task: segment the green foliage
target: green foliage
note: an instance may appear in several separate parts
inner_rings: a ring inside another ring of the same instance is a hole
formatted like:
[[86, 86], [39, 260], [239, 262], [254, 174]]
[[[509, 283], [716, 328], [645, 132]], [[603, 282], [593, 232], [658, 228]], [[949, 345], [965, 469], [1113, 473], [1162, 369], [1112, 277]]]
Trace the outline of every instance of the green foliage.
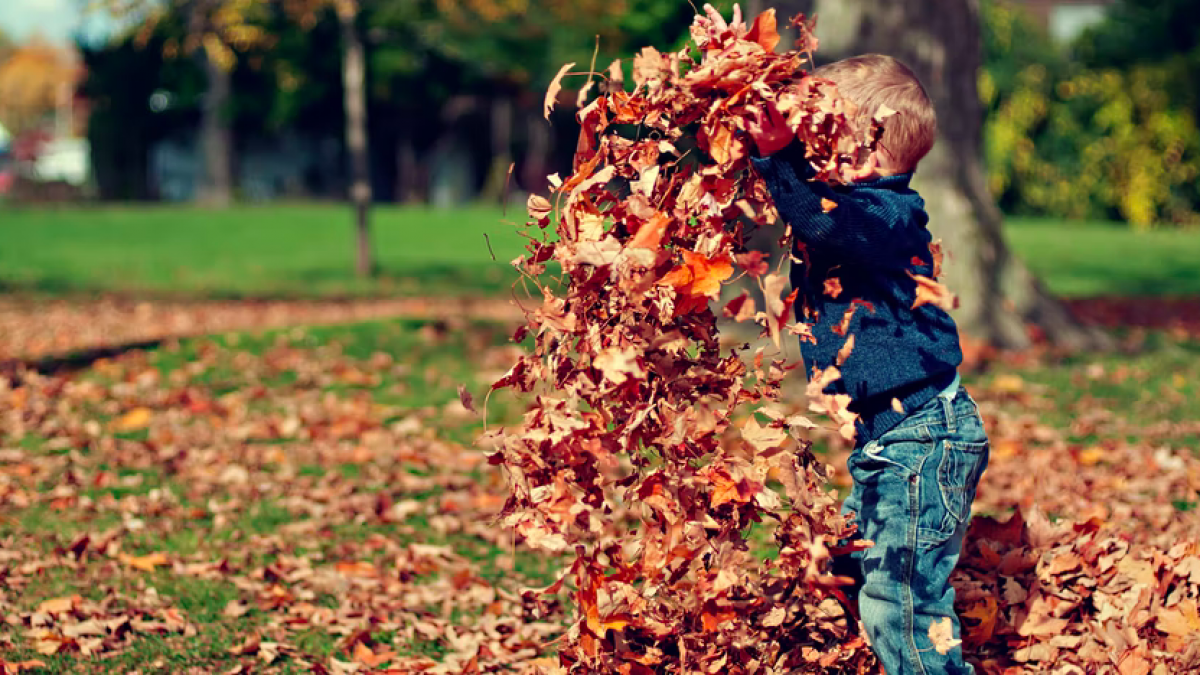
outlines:
[[[1159, 223], [1196, 223], [1200, 199], [1200, 134], [1196, 122], [1194, 82], [1186, 76], [1189, 57], [1130, 42], [1125, 13], [1137, 13], [1130, 4], [1119, 4], [1112, 17], [1081, 39], [1076, 50], [1087, 57], [1082, 59], [1059, 47], [1019, 9], [1004, 2], [989, 2], [984, 5], [986, 67], [980, 78], [980, 91], [989, 114], [985, 128], [990, 187], [1007, 211], [1070, 218], [1118, 218], [1141, 230]], [[1153, 42], [1153, 35], [1170, 33], [1172, 16], [1141, 17], [1139, 40]]]

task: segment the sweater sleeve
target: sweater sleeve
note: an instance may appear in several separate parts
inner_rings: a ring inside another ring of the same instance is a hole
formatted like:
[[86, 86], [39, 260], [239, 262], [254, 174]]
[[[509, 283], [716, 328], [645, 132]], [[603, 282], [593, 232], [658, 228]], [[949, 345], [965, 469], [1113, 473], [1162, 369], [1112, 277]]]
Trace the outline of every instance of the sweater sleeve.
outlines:
[[[804, 156], [802, 146], [795, 144], [780, 153], [764, 158], [752, 158], [752, 164], [765, 181], [776, 207], [785, 221], [791, 225], [794, 236], [809, 245], [835, 250], [843, 256], [860, 262], [879, 266], [906, 268], [915, 250], [924, 248], [911, 224], [911, 208], [888, 198], [889, 190], [836, 191], [824, 182], [810, 180], [816, 174]], [[826, 199], [833, 204], [822, 204]]]

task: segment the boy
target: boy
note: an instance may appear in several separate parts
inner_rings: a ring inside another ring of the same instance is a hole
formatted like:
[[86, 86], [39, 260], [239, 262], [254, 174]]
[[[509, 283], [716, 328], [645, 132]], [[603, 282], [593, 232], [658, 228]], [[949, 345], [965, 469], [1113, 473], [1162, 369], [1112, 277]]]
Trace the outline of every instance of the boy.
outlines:
[[[884, 119], [881, 142], [850, 185], [836, 186], [808, 180], [815, 174], [798, 142], [779, 149], [783, 121], [777, 111], [769, 111], [750, 125], [762, 156], [751, 161], [765, 181], [781, 217], [790, 225], [797, 244], [790, 280], [805, 302], [797, 304], [797, 320], [809, 323], [817, 343], [802, 342], [802, 353], [808, 372], [819, 372], [834, 364], [847, 335], [855, 335], [855, 348], [840, 366], [841, 378], [825, 388], [827, 393], [849, 394], [858, 417], [856, 444], [847, 462], [854, 486], [842, 509], [855, 514], [859, 535], [875, 545], [839, 562], [858, 581], [858, 609], [872, 647], [889, 675], [913, 673], [972, 673], [959, 648], [934, 647], [930, 626], [950, 622], [955, 640], [960, 637], [949, 577], [958, 560], [976, 487], [988, 460], [988, 444], [977, 406], [959, 382], [957, 368], [963, 360], [956, 325], [947, 313], [930, 303], [913, 309], [917, 286], [911, 274], [934, 278], [934, 263], [923, 200], [908, 186], [913, 172], [936, 138], [936, 119], [931, 102], [914, 74], [896, 59], [879, 55], [865, 55], [823, 66], [811, 75], [835, 82], [841, 95], [857, 107], [857, 119], [869, 121], [884, 106], [897, 112]], [[871, 303], [856, 310], [846, 330], [838, 327], [855, 299]]]
[[[934, 278], [935, 265], [923, 199], [908, 186], [914, 169], [935, 143], [937, 124], [933, 105], [913, 72], [892, 57], [868, 54], [817, 68], [811, 75], [832, 81], [863, 123], [869, 123], [884, 107], [896, 112], [885, 118], [878, 148], [862, 163], [850, 185], [834, 186], [810, 180], [816, 175], [777, 108], [761, 109], [747, 127], [759, 151], [751, 163], [765, 181], [781, 216], [792, 228], [796, 249], [790, 278], [803, 301], [796, 304], [797, 320], [809, 324], [816, 342], [800, 342], [806, 369], [816, 374], [835, 364], [848, 335], [855, 336], [855, 347], [840, 366], [840, 376], [824, 392], [851, 396], [850, 410], [858, 414], [857, 442], [847, 462], [854, 486], [842, 509], [855, 515], [859, 535], [875, 545], [834, 563], [855, 578], [859, 613], [874, 650], [888, 675], [973, 672], [957, 646], [949, 648], [943, 632], [948, 623], [955, 641], [960, 635], [949, 577], [959, 557], [975, 491], [988, 459], [988, 443], [976, 404], [960, 385], [957, 371], [962, 355], [956, 325], [949, 315], [931, 303], [915, 307], [916, 275]], [[692, 32], [702, 43], [729, 30], [740, 35], [747, 31], [737, 4], [731, 26], [708, 4], [705, 17], [698, 17]], [[857, 300], [861, 303], [846, 326], [840, 325]]]

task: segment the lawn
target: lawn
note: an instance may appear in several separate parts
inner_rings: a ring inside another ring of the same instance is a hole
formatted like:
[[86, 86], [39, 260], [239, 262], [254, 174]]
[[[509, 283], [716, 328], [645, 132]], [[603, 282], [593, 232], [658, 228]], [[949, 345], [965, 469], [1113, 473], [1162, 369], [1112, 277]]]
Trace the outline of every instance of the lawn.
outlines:
[[309, 204], [275, 206], [239, 206], [221, 212], [168, 206], [41, 209], [11, 209], [0, 212], [0, 287], [56, 292], [102, 290], [176, 292], [213, 296], [327, 296], [377, 294], [449, 294], [499, 290], [511, 285], [512, 270], [507, 265], [523, 248], [515, 223], [523, 223], [523, 210], [510, 211], [507, 221], [498, 208], [449, 209], [380, 207], [373, 210], [372, 239], [381, 277], [374, 281], [360, 281], [352, 275], [354, 241], [349, 209], [341, 205]]
[[[520, 423], [523, 403], [506, 391], [486, 393], [519, 354], [510, 323], [452, 315], [434, 319], [403, 318], [319, 327], [239, 330], [158, 342], [46, 375], [0, 371], [0, 669], [23, 663], [34, 672], [361, 672], [388, 667], [394, 672], [505, 672], [549, 656], [573, 616], [567, 598], [525, 593], [556, 580], [565, 559], [529, 550], [496, 521], [507, 495], [504, 477], [479, 441], [483, 429]], [[99, 307], [73, 291], [140, 291], [225, 297], [488, 293], [507, 287], [514, 274], [504, 263], [520, 251], [520, 239], [495, 209], [378, 209], [374, 236], [383, 277], [364, 283], [351, 277], [351, 227], [341, 206], [236, 207], [228, 213], [166, 208], [7, 211], [0, 215], [0, 288], [60, 293]], [[1129, 546], [1168, 547], [1200, 538], [1194, 516], [1200, 504], [1200, 342], [1183, 332], [1124, 333], [1122, 352], [1062, 357], [1036, 351], [1001, 355], [988, 371], [964, 376], [987, 422], [993, 456], [976, 500], [977, 513], [999, 517], [1034, 506], [1054, 519], [1110, 523]], [[1200, 294], [1200, 243], [1192, 232], [1135, 233], [1111, 225], [1013, 221], [1007, 231], [1014, 246], [1056, 291], [1071, 294]], [[809, 437], [833, 467], [828, 488], [845, 491], [845, 444], [826, 428]], [[11, 307], [33, 333], [65, 330], [36, 301]], [[792, 381], [784, 401], [785, 413], [806, 413], [802, 382]], [[777, 554], [766, 523], [751, 536], [756, 554]], [[963, 560], [971, 570], [990, 564], [972, 548]], [[988, 620], [1017, 635], [1010, 615]], [[1133, 555], [1117, 569], [1140, 570]], [[260, 303], [211, 302], [256, 308]]]
[[[517, 226], [525, 222], [521, 208], [512, 208], [505, 217], [497, 208], [479, 207], [445, 210], [420, 207], [381, 206], [374, 210], [372, 237], [381, 275], [374, 281], [356, 280], [352, 274], [353, 237], [349, 210], [342, 205], [308, 204], [275, 206], [240, 206], [223, 212], [167, 206], [42, 209], [8, 209], [0, 213], [0, 288], [52, 291], [150, 291], [215, 296], [308, 296], [450, 294], [493, 292], [507, 288], [515, 276], [506, 264], [523, 250]], [[1055, 292], [1067, 295], [1200, 295], [1200, 232], [1164, 230], [1138, 233], [1116, 223], [1080, 223], [1012, 218], [1006, 232], [1013, 247]]]
[[[455, 673], [473, 659], [498, 667], [549, 655], [570, 616], [562, 600], [539, 605], [520, 589], [552, 582], [564, 560], [527, 550], [494, 521], [506, 494], [503, 478], [476, 443], [484, 421], [460, 401], [460, 383], [483, 411], [484, 393], [515, 356], [507, 325], [394, 320], [321, 328], [298, 328], [194, 338], [97, 362], [76, 374], [29, 379], [16, 389], [0, 388], [1, 610], [8, 620], [0, 635], [0, 658], [10, 663], [41, 662], [45, 672], [223, 672], [242, 667], [269, 672], [348, 672], [371, 665], [408, 673], [440, 662]], [[1154, 336], [1139, 355], [1019, 360], [967, 380], [989, 423], [994, 455], [978, 499], [979, 512], [1001, 516], [1032, 500], [1053, 516], [1080, 520], [1100, 514], [1120, 522], [1134, 542], [1181, 532], [1200, 501], [1196, 460], [1200, 344]], [[517, 400], [502, 391], [486, 401], [489, 427], [519, 419]], [[763, 555], [774, 555], [768, 530], [754, 536]], [[839, 466], [844, 448], [821, 443], [830, 461]], [[802, 411], [798, 383], [787, 405]], [[833, 487], [845, 486], [845, 475], [835, 469]]]

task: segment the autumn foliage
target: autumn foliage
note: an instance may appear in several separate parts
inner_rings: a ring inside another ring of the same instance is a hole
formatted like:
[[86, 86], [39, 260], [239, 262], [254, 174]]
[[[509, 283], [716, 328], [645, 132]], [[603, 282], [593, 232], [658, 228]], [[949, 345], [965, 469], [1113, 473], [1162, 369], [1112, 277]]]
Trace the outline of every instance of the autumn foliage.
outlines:
[[[785, 278], [742, 244], [745, 228], [777, 225], [765, 188], [748, 165], [755, 119], [767, 101], [776, 105], [800, 138], [820, 179], [842, 181], [877, 129], [855, 129], [830, 84], [803, 76], [817, 42], [801, 16], [792, 21], [802, 34], [795, 50], [779, 54], [774, 11], [767, 11], [747, 31], [693, 32], [703, 55], [642, 50], [632, 63], [633, 91], [624, 89], [619, 63], [588, 79], [579, 94], [581, 132], [572, 176], [552, 178], [552, 199], [530, 196], [527, 210], [538, 233], [515, 264], [542, 295], [513, 339], [534, 345], [494, 386], [530, 393], [532, 403], [520, 425], [493, 433], [491, 462], [506, 470], [510, 493], [501, 518], [531, 548], [575, 554], [567, 573], [542, 594], [569, 588], [576, 615], [550, 672], [643, 673], [875, 672], [874, 658], [837, 601], [844, 581], [828, 573], [834, 547], [853, 536], [806, 437], [817, 424], [778, 405], [783, 378], [805, 376], [766, 350], [745, 354], [721, 350], [712, 300], [734, 274], [751, 275], [765, 291], [764, 308], [744, 294], [717, 311], [732, 319], [756, 321], [773, 341], [810, 337], [790, 319], [795, 296]], [[1007, 529], [985, 518], [974, 527], [956, 583], [969, 656], [982, 660], [988, 672], [1022, 672], [1068, 659], [1091, 672], [1170, 672], [1200, 662], [1200, 646], [1191, 628], [1200, 584], [1196, 543], [1161, 551], [1131, 546], [1098, 522], [1056, 524], [1017, 517]], [[833, 369], [809, 379], [810, 406], [847, 437], [854, 428], [845, 398], [822, 395], [821, 388], [839, 374]], [[772, 524], [778, 556], [754, 557], [747, 534], [757, 522]], [[952, 303], [941, 286], [920, 278], [924, 302]], [[561, 267], [562, 292], [545, 283], [551, 261]], [[547, 112], [557, 99], [567, 64], [547, 93]]]
[[[554, 202], [531, 196], [528, 214], [547, 235], [533, 238], [518, 266], [542, 289], [543, 297], [515, 338], [533, 334], [535, 348], [495, 384], [536, 394], [522, 426], [497, 435], [493, 462], [505, 466], [511, 489], [503, 520], [536, 549], [576, 552], [570, 573], [548, 591], [569, 580], [578, 617], [560, 650], [561, 665], [576, 672], [711, 672], [730, 667], [741, 671], [863, 669], [871, 658], [840, 613], [821, 607], [841, 581], [826, 572], [831, 546], [851, 533], [817, 463], [791, 429], [814, 424], [774, 407], [781, 381], [794, 366], [759, 352], [752, 359], [720, 350], [711, 302], [738, 267], [760, 280], [768, 299], [761, 310], [745, 295], [724, 310], [728, 315], [758, 321], [777, 344], [789, 327], [794, 294], [784, 296], [786, 281], [742, 246], [743, 221], [767, 227], [776, 221], [763, 184], [748, 167], [754, 107], [772, 100], [805, 142], [822, 176], [838, 180], [870, 135], [853, 126], [826, 83], [798, 79], [809, 59], [802, 51], [774, 53], [779, 38], [772, 10], [758, 17], [748, 32], [700, 36], [704, 57], [645, 49], [632, 62], [633, 93], [622, 88], [619, 64], [610, 68], [597, 96], [577, 113], [583, 127], [571, 177], [554, 182]], [[778, 558], [758, 561], [749, 551], [746, 531], [766, 519], [777, 523]], [[558, 296], [539, 282], [551, 260], [561, 265], [566, 292]], [[845, 402], [817, 400], [817, 407], [836, 414]], [[548, 107], [557, 95], [557, 80], [547, 97]], [[798, 20], [807, 47], [809, 26]]]

